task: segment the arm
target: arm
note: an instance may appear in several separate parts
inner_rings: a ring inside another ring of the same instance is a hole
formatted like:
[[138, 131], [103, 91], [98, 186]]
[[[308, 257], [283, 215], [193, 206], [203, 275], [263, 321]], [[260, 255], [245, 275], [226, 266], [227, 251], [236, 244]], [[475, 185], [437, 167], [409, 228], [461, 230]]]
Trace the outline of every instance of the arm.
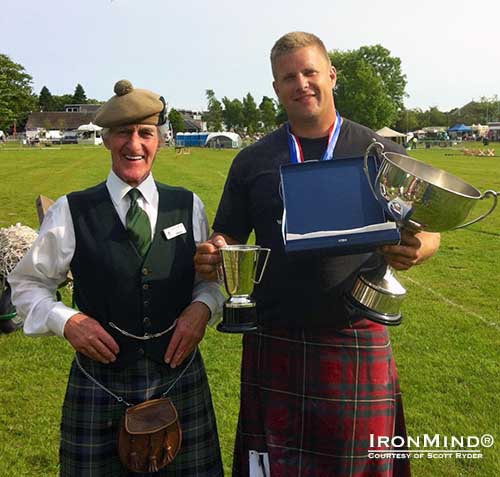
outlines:
[[392, 245], [380, 247], [379, 251], [384, 257], [387, 263], [397, 270], [407, 270], [415, 265], [419, 265], [433, 256], [438, 250], [440, 243], [440, 233], [420, 232], [415, 234], [403, 229], [401, 235], [401, 243], [398, 245]]
[[26, 334], [31, 336], [54, 335], [65, 337], [76, 350], [95, 360], [106, 363], [115, 359], [118, 348], [116, 343], [97, 321], [71, 308], [56, 300], [56, 291], [59, 284], [65, 281], [75, 249], [75, 238], [73, 224], [67, 198], [62, 196], [49, 210], [45, 217], [37, 240], [9, 276], [9, 283], [12, 288], [12, 300], [20, 315], [25, 317], [24, 330]]

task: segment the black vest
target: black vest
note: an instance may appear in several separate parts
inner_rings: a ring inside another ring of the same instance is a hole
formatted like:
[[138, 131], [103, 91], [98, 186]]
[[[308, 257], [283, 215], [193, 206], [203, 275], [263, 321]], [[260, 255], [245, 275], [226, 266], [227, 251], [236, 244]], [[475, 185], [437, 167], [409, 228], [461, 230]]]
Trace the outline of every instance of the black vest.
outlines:
[[[99, 321], [121, 347], [113, 366], [123, 367], [144, 355], [160, 363], [164, 362], [164, 355], [173, 331], [157, 338], [144, 341], [127, 337], [108, 325], [111, 321], [121, 329], [138, 336], [160, 332], [171, 326], [186, 306], [191, 303], [194, 278], [193, 258], [195, 251], [192, 224], [193, 196], [191, 192], [181, 188], [174, 188], [157, 183], [159, 198], [158, 218], [153, 240], [149, 251], [143, 261], [131, 242], [111, 200], [106, 185], [102, 183], [90, 189], [69, 194], [68, 199], [75, 232], [76, 246], [70, 269], [73, 275], [75, 303], [82, 312]], [[180, 223], [184, 224], [187, 232], [168, 240], [162, 230]]]

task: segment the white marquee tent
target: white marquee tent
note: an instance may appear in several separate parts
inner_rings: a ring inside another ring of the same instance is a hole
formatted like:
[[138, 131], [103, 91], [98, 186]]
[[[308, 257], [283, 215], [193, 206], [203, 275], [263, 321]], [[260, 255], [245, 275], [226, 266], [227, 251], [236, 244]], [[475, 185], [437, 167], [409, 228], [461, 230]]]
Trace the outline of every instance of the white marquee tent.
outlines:
[[404, 142], [406, 140], [407, 136], [407, 135], [394, 130], [388, 127], [384, 127], [376, 131], [377, 134], [385, 138], [389, 138], [400, 144]]
[[79, 126], [77, 130], [78, 138], [78, 144], [85, 144], [98, 145], [102, 144], [102, 140], [101, 133], [102, 128], [101, 127], [90, 122], [90, 123]]

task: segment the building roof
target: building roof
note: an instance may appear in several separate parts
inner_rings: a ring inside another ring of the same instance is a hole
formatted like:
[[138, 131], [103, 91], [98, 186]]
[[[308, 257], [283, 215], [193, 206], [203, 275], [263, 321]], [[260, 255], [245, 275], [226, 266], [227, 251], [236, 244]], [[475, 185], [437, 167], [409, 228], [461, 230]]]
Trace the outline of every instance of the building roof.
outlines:
[[51, 129], [76, 129], [81, 125], [90, 123], [94, 117], [94, 113], [90, 112], [85, 113], [67, 112], [34, 112], [29, 115], [26, 125], [27, 130], [40, 128]]
[[69, 107], [73, 108], [77, 107], [79, 110], [79, 112], [96, 112], [101, 106], [101, 104], [65, 104], [64, 107], [65, 109]]
[[189, 119], [185, 117], [183, 117], [184, 124], [184, 128], [186, 132], [198, 132], [202, 131], [202, 121], [191, 119]]

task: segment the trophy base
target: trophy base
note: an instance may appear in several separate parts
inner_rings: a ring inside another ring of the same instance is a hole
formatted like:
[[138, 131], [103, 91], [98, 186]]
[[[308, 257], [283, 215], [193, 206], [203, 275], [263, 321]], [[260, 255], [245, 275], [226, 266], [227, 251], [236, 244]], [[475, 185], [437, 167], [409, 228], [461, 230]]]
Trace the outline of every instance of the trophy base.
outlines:
[[402, 318], [400, 308], [406, 295], [406, 291], [397, 280], [391, 267], [387, 267], [385, 273], [375, 270], [359, 275], [350, 294], [346, 298], [346, 302], [350, 313], [364, 316], [368, 319], [386, 325], [391, 326], [400, 325]]
[[383, 325], [388, 326], [396, 326], [401, 324], [403, 317], [401, 313], [393, 314], [386, 314], [370, 309], [353, 299], [353, 297], [347, 294], [346, 294], [344, 298], [345, 303], [349, 313], [352, 316], [361, 316], [365, 318]]
[[255, 306], [243, 307], [232, 307], [224, 306], [223, 311], [223, 321], [217, 325], [216, 329], [221, 332], [228, 333], [242, 333], [254, 331], [258, 330], [257, 321], [257, 314]]

